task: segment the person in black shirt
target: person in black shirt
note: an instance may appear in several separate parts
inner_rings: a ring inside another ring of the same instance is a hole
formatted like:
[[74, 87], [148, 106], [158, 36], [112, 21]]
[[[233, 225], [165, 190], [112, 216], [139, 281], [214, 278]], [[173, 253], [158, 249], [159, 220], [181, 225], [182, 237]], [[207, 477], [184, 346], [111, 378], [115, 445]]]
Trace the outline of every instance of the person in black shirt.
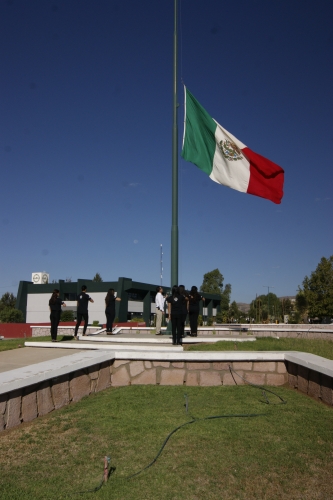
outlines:
[[185, 335], [185, 325], [188, 312], [188, 293], [185, 289], [185, 286], [183, 285], [179, 285], [179, 293], [185, 297], [185, 303], [183, 303], [182, 312], [182, 337], [186, 336]]
[[171, 316], [172, 328], [173, 345], [182, 345], [182, 329], [183, 309], [184, 303], [186, 303], [185, 297], [179, 293], [179, 287], [175, 285], [172, 289], [172, 295], [167, 298], [166, 300], [168, 304], [168, 309], [169, 319]]
[[198, 293], [197, 288], [196, 286], [192, 286], [191, 290], [189, 294], [189, 313], [190, 327], [191, 331], [190, 336], [196, 337], [197, 335], [197, 329], [199, 310], [199, 304], [201, 300], [205, 301], [205, 299]]
[[57, 342], [57, 331], [60, 319], [61, 312], [61, 308], [62, 304], [66, 308], [66, 304], [60, 299], [60, 293], [58, 289], [55, 289], [53, 292], [51, 297], [49, 301], [50, 314], [51, 328], [51, 336], [52, 342]]
[[94, 302], [94, 301], [86, 292], [87, 288], [84, 284], [81, 289], [82, 291], [80, 295], [78, 295], [77, 300], [77, 321], [75, 329], [74, 338], [76, 340], [78, 340], [77, 333], [82, 320], [83, 318], [85, 323], [84, 326], [83, 331], [83, 335], [85, 335], [88, 324], [88, 302]]
[[107, 335], [111, 335], [112, 333], [112, 329], [113, 323], [115, 316], [115, 302], [117, 301], [121, 301], [121, 299], [117, 297], [115, 297], [115, 293], [114, 289], [109, 289], [107, 294], [105, 298], [106, 310], [105, 308], [106, 320], [106, 331]]

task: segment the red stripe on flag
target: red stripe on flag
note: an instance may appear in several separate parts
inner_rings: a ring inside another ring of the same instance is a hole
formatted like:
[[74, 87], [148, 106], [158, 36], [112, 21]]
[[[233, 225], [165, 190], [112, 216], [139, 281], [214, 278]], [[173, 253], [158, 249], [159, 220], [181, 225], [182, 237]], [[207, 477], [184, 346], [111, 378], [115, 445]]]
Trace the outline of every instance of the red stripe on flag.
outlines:
[[284, 170], [278, 165], [266, 158], [254, 152], [247, 147], [241, 150], [250, 163], [250, 178], [247, 193], [268, 199], [277, 204], [280, 204], [283, 196]]

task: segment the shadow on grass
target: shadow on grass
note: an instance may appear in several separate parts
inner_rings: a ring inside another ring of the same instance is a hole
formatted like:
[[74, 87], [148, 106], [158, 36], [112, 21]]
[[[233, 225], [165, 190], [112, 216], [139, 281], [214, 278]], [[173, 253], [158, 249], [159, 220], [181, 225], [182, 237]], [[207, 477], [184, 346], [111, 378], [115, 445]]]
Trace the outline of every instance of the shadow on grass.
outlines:
[[74, 339], [73, 335], [64, 335], [60, 340], [61, 342], [66, 341], [70, 341]]

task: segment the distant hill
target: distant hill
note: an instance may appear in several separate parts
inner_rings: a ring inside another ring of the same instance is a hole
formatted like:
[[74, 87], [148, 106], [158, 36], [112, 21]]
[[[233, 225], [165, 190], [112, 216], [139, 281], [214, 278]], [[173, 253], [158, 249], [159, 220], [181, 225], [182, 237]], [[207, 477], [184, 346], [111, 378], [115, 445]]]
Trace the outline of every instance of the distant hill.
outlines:
[[288, 299], [292, 302], [295, 302], [296, 298], [296, 296], [283, 296], [278, 298], [281, 300], [282, 299]]
[[248, 312], [250, 308], [250, 304], [244, 303], [236, 303], [240, 311], [245, 312], [243, 313], [247, 313]]

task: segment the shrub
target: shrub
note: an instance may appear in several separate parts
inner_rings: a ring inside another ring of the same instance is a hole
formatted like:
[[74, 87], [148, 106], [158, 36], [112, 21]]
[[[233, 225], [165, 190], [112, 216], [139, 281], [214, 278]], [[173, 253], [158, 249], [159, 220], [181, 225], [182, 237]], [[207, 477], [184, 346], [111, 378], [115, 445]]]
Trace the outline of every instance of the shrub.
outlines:
[[223, 314], [220, 310], [216, 315], [216, 322], [219, 323], [223, 323]]
[[92, 323], [92, 326], [99, 326], [99, 321], [98, 320], [94, 320]]
[[198, 326], [203, 326], [203, 319], [202, 315], [199, 315], [198, 318]]
[[24, 317], [22, 311], [19, 310], [11, 307], [5, 307], [1, 310], [0, 315], [0, 322], [5, 323], [23, 323], [24, 321]]
[[60, 322], [73, 322], [74, 320], [74, 312], [71, 310], [66, 310], [61, 312]]
[[207, 322], [207, 326], [212, 326], [213, 324], [213, 317], [208, 317]]

